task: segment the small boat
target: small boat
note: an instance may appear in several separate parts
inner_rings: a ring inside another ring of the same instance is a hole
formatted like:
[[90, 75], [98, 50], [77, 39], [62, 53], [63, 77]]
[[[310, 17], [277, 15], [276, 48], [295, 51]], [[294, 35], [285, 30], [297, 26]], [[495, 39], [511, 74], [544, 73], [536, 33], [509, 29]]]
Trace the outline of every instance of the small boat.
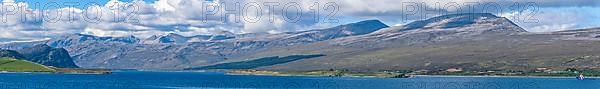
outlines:
[[581, 74], [577, 77], [575, 77], [579, 80], [584, 80], [585, 76], [584, 78], [583, 74]]

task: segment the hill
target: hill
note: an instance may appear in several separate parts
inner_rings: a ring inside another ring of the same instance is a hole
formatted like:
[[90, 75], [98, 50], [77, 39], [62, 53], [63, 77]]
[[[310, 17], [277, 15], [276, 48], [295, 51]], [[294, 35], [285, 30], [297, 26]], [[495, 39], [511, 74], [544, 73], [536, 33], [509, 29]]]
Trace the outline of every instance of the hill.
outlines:
[[79, 68], [74, 62], [72, 58], [70, 56], [67, 50], [60, 48], [53, 48], [49, 46], [44, 44], [39, 44], [41, 45], [36, 45], [31, 47], [27, 47], [23, 49], [17, 50], [17, 51], [22, 54], [26, 57], [25, 61], [26, 60], [44, 65], [49, 66], [51, 66], [61, 68]]
[[539, 33], [527, 32], [506, 18], [482, 14], [459, 14], [455, 15], [446, 15], [412, 23], [404, 26], [398, 26], [385, 28], [373, 33], [359, 36], [348, 37], [320, 42], [304, 45], [300, 45], [279, 49], [275, 49], [263, 51], [252, 56], [284, 55], [302, 53], [324, 54], [328, 56], [296, 61], [282, 64], [258, 68], [262, 70], [299, 71], [308, 71], [334, 69], [357, 71], [407, 70], [445, 70], [451, 68], [461, 68], [467, 70], [519, 70], [526, 71], [533, 70], [537, 68], [548, 68], [558, 70], [563, 70], [568, 68], [587, 69], [599, 69], [600, 55], [594, 54], [599, 52], [600, 47], [599, 34], [600, 30], [596, 29], [567, 31], [544, 33]]
[[13, 58], [3, 57], [1, 58], [0, 59], [0, 71], [7, 72], [55, 72], [55, 70], [50, 68], [43, 65], [38, 64], [31, 62], [20, 60], [15, 59]]

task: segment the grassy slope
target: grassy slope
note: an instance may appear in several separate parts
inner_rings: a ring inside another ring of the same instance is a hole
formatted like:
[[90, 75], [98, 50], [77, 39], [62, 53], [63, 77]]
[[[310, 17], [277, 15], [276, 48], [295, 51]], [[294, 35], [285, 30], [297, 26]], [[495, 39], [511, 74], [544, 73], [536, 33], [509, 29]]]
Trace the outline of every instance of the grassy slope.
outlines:
[[251, 69], [260, 67], [264, 66], [268, 66], [295, 61], [305, 59], [313, 58], [318, 57], [324, 56], [326, 55], [322, 55], [318, 54], [320, 55], [294, 55], [282, 57], [278, 56], [272, 57], [266, 57], [252, 60], [248, 61], [235, 62], [227, 63], [220, 64], [202, 67], [194, 68], [190, 68], [193, 69]]
[[[329, 45], [328, 41], [322, 43], [318, 43], [283, 49], [275, 49], [262, 52], [259, 56], [274, 54], [282, 55], [303, 53], [308, 52], [320, 52], [328, 56], [303, 60], [295, 61], [287, 63], [259, 68], [266, 70], [299, 71], [309, 71], [335, 69], [348, 69], [360, 71], [399, 70], [414, 70], [427, 69], [432, 70], [452, 68], [465, 68], [468, 70], [492, 70], [496, 69], [515, 70], [530, 70], [539, 67], [544, 67], [562, 71], [566, 68], [600, 68], [599, 63], [600, 42], [596, 41], [562, 40], [555, 40], [556, 35], [519, 35], [508, 37], [497, 37], [493, 36], [487, 37], [480, 37], [480, 39], [455, 40], [439, 42], [433, 44], [411, 45], [405, 45], [400, 41], [383, 41], [379, 43], [369, 42], [362, 42], [366, 44], [358, 44], [345, 46]], [[373, 45], [384, 45], [380, 49]]]
[[54, 72], [56, 71], [52, 69], [42, 65], [31, 62], [20, 60], [15, 59], [11, 58], [0, 58], [0, 71], [13, 72]]

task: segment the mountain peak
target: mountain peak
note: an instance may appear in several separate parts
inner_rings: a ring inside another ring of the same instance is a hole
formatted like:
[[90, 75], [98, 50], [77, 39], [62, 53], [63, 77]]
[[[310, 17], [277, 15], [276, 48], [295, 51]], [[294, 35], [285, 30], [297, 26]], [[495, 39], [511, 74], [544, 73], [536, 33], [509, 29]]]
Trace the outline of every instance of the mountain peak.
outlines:
[[103, 37], [91, 35], [83, 34], [76, 33], [78, 34], [72, 34], [64, 36], [60, 38], [56, 38], [48, 41], [47, 44], [52, 47], [56, 47], [61, 48], [66, 46], [70, 46], [71, 44], [75, 44], [84, 42], [89, 41], [93, 41], [112, 42], [120, 43], [133, 44], [137, 43], [141, 40], [131, 35], [123, 37]]
[[404, 30], [408, 30], [420, 28], [453, 28], [476, 23], [478, 20], [485, 19], [497, 19], [501, 17], [499, 17], [489, 13], [464, 13], [460, 14], [455, 14], [443, 15], [431, 18], [425, 20], [417, 21], [410, 23], [404, 26]]
[[489, 17], [500, 18], [500, 17], [490, 13], [460, 13], [456, 14], [453, 14], [443, 15], [439, 17], [466, 17], [464, 16], [469, 17]]
[[232, 36], [236, 34], [229, 31], [219, 31], [214, 33], [215, 35], [219, 35]]
[[362, 35], [371, 33], [380, 30], [380, 29], [390, 27], [378, 20], [366, 20], [364, 21], [357, 22], [355, 23], [351, 23], [334, 27], [330, 28], [320, 29], [311, 30], [307, 31], [295, 32], [289, 32], [285, 33], [285, 36], [281, 36], [275, 35], [272, 37], [276, 39], [279, 37], [281, 37], [276, 44], [292, 45], [301, 44], [312, 43], [312, 42], [328, 40], [340, 38], [344, 37]]
[[174, 33], [168, 33], [167, 35], [161, 36], [157, 38], [159, 44], [160, 43], [184, 43], [188, 38], [185, 37], [185, 36]]
[[184, 37], [184, 36], [174, 33], [169, 33], [165, 36], [172, 37]]
[[52, 48], [52, 47], [46, 44], [38, 44], [40, 45], [36, 45], [30, 48], [42, 48], [47, 49]]
[[381, 25], [383, 25], [388, 26], [379, 20], [373, 19], [370, 20], [366, 20], [354, 23], [350, 23], [353, 24], [358, 24], [356, 25], [364, 24], [362, 25], [366, 24]]
[[526, 31], [515, 24], [511, 21], [506, 18], [497, 16], [489, 13], [462, 13], [458, 14], [453, 14], [443, 15], [423, 20], [411, 22], [411, 23], [404, 25], [399, 28], [395, 28], [399, 31], [403, 31], [417, 29], [444, 29], [462, 27], [468, 26], [485, 24], [492, 25], [501, 25], [505, 26], [514, 27], [515, 28], [507, 29], [505, 29], [511, 32], [526, 32]]
[[76, 38], [89, 37], [96, 37], [92, 35], [83, 34], [79, 33], [75, 33], [75, 34], [66, 35], [67, 38]]
[[336, 27], [330, 28], [327, 29], [332, 30], [330, 29], [336, 30], [341, 30], [343, 34], [352, 35], [361, 35], [370, 33], [378, 30], [382, 28], [385, 28], [390, 27], [379, 20], [365, 20], [359, 22], [342, 25]]
[[379, 20], [371, 19], [373, 20], [366, 20], [358, 22], [348, 24], [342, 25], [340, 26], [369, 26], [383, 28], [388, 27], [390, 27]]

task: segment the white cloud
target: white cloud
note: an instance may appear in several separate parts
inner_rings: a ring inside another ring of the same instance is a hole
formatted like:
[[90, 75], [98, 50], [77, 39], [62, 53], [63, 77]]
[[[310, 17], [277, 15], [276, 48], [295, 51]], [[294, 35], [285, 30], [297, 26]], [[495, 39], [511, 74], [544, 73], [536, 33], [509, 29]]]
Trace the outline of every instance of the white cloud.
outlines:
[[[113, 0], [104, 5], [93, 5], [86, 8], [73, 8], [69, 7], [56, 9], [45, 10], [29, 9], [27, 3], [4, 0], [2, 6], [13, 5], [18, 6], [15, 10], [28, 12], [24, 15], [7, 15], [7, 21], [0, 23], [0, 30], [4, 30], [0, 39], [30, 39], [51, 37], [65, 34], [80, 33], [103, 36], [122, 36], [135, 35], [141, 37], [146, 37], [151, 35], [169, 33], [178, 33], [186, 35], [211, 34], [226, 31], [237, 33], [264, 32], [280, 32], [315, 29], [329, 27], [354, 21], [370, 19], [379, 19], [390, 24], [405, 24], [410, 21], [428, 18], [439, 14], [429, 14], [407, 17], [402, 15], [413, 14], [404, 5], [418, 3], [416, 14], [421, 14], [427, 10], [435, 10], [442, 12], [460, 13], [469, 7], [469, 3], [477, 2], [482, 5], [474, 6], [475, 12], [486, 12], [486, 3], [499, 4], [502, 12], [495, 12], [496, 14], [510, 18], [522, 16], [524, 12], [517, 10], [511, 10], [510, 5], [517, 3], [523, 4], [531, 2], [538, 6], [540, 13], [536, 16], [538, 23], [526, 23], [517, 19], [511, 19], [528, 30], [537, 32], [562, 30], [596, 26], [600, 19], [594, 11], [598, 11], [599, 1], [589, 1], [541, 0], [506, 0], [502, 1], [490, 0], [448, 0], [444, 1], [436, 0], [383, 0], [379, 1], [365, 0], [248, 0], [241, 1], [221, 0], [204, 1], [200, 0], [159, 0], [153, 3], [136, 0], [129, 2]], [[240, 2], [239, 10], [245, 13], [237, 13], [241, 21], [236, 23], [234, 15], [222, 15], [226, 9], [231, 9], [235, 2]], [[291, 17], [284, 14], [283, 9], [290, 9], [287, 13], [293, 15], [300, 12], [303, 16], [296, 21], [289, 21]], [[216, 6], [219, 11], [215, 14], [208, 15], [206, 5]], [[324, 21], [329, 14], [339, 21], [335, 23], [325, 23]], [[261, 6], [260, 10], [254, 10], [254, 8], [244, 9], [245, 5], [255, 4]], [[261, 19], [255, 22], [247, 20], [255, 17], [257, 12], [262, 13]], [[264, 3], [275, 3], [279, 4], [274, 10], [270, 10]], [[325, 5], [334, 5], [340, 7], [334, 15], [328, 12], [334, 8]], [[298, 3], [300, 11], [284, 7]], [[39, 17], [43, 15], [50, 17], [62, 17], [56, 20], [49, 20]], [[445, 8], [446, 5], [456, 4], [459, 8]], [[314, 19], [315, 11], [319, 11], [316, 15], [321, 18]], [[271, 22], [269, 13], [275, 13]], [[13, 13], [4, 11], [0, 13], [4, 15]], [[64, 14], [69, 11], [75, 12], [71, 14]], [[63, 14], [51, 14], [60, 12]]]
[[564, 7], [560, 8], [556, 7], [546, 7], [544, 8], [540, 8], [536, 11], [532, 10], [527, 10], [520, 12], [501, 13], [499, 16], [506, 17], [527, 30], [533, 32], [546, 32], [555, 31], [570, 30], [584, 28], [589, 28], [593, 27], [598, 26], [600, 17], [597, 16], [597, 12], [589, 12], [591, 11], [600, 10], [600, 8], [596, 7]]

